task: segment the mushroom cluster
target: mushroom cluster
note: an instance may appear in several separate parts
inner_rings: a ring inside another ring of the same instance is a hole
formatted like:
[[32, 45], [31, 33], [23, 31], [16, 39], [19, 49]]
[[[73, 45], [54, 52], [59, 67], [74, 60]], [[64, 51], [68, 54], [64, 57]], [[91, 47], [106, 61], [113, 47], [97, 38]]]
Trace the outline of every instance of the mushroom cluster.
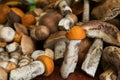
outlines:
[[[111, 11], [107, 10], [107, 7], [111, 5], [108, 0], [50, 0], [52, 1], [46, 0], [37, 0], [32, 2], [29, 0], [24, 1], [22, 0], [18, 0], [15, 2], [11, 0], [9, 1], [3, 1], [0, 5], [0, 62], [0, 80], [30, 80], [35, 78], [38, 76], [50, 76], [54, 71], [57, 61], [59, 64], [59, 60], [61, 60], [60, 74], [63, 79], [67, 79], [75, 70], [77, 65], [86, 73], [86, 75], [90, 76], [94, 78], [99, 66], [103, 69], [104, 72], [99, 74], [99, 80], [120, 80], [120, 69], [119, 71], [120, 64], [119, 59], [120, 61], [120, 30], [116, 25], [111, 23], [113, 18], [117, 17], [120, 13], [120, 9], [118, 4], [120, 1], [118, 0], [113, 0], [111, 3], [117, 4], [110, 7]], [[26, 6], [31, 8], [25, 11], [20, 6], [22, 5]], [[94, 8], [94, 6], [90, 7], [90, 3], [95, 3], [100, 5]], [[106, 11], [99, 13], [97, 13], [101, 11], [102, 4]], [[77, 5], [78, 7], [80, 3], [82, 8], [82, 9], [78, 10]], [[92, 15], [94, 18], [90, 19]], [[100, 15], [104, 13], [106, 15]], [[92, 11], [90, 15], [90, 10]], [[117, 18], [115, 20], [119, 21]], [[32, 6], [37, 8], [30, 7]]]

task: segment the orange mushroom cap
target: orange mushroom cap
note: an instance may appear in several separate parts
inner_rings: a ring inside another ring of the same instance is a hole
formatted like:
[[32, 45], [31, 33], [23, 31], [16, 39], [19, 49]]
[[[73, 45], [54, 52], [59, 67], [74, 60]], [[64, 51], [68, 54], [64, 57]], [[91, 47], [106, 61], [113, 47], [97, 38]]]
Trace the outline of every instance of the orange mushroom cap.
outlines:
[[45, 67], [45, 71], [44, 76], [48, 76], [51, 75], [54, 70], [54, 61], [52, 60], [53, 59], [47, 56], [43, 55], [41, 56], [40, 56], [36, 59], [39, 60], [40, 60], [44, 63]]
[[22, 10], [16, 7], [12, 7], [11, 10], [16, 13], [16, 14], [22, 18], [25, 14], [24, 13]]
[[80, 40], [85, 38], [86, 36], [85, 30], [81, 27], [79, 26], [74, 26], [66, 33], [66, 37], [71, 40]]

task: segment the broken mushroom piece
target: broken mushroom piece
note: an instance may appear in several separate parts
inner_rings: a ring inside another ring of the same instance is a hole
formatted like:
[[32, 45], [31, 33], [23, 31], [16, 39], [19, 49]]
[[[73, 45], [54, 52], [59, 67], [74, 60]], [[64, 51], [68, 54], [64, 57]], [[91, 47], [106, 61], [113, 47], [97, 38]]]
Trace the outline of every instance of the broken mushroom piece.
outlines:
[[119, 80], [120, 78], [120, 69], [119, 68], [120, 64], [119, 59], [120, 61], [120, 48], [115, 46], [107, 46], [109, 47], [105, 47], [103, 51], [102, 58], [103, 61], [112, 66], [112, 67], [115, 71], [117, 74], [117, 80]]
[[21, 46], [23, 54], [24, 55], [31, 55], [31, 54], [34, 50], [35, 49], [33, 41], [29, 36], [25, 35], [23, 35], [21, 41]]
[[87, 73], [89, 75], [93, 77], [95, 76], [96, 71], [98, 67], [98, 63], [99, 64], [102, 53], [103, 47], [103, 41], [100, 39], [95, 39], [95, 40], [89, 50], [83, 63], [81, 69]]
[[47, 39], [44, 44], [44, 47], [45, 49], [48, 48], [53, 50], [54, 49], [55, 54], [54, 52], [54, 57], [55, 61], [57, 59], [63, 58], [64, 52], [65, 54], [67, 44], [66, 44], [68, 40], [67, 39], [65, 35], [66, 33], [66, 31], [59, 31], [55, 33], [50, 35]]
[[84, 29], [85, 29], [87, 36], [93, 38], [100, 38], [104, 41], [110, 44], [120, 46], [120, 39], [119, 35], [120, 37], [120, 32], [117, 27], [111, 24], [98, 20], [92, 20], [94, 21], [90, 21], [80, 26]]
[[81, 40], [85, 38], [86, 36], [84, 29], [83, 29], [79, 26], [74, 26], [67, 32], [66, 36], [69, 40], [68, 45], [66, 50], [64, 59], [60, 70], [61, 74], [61, 75], [64, 79], [68, 77], [70, 73], [73, 73], [76, 67], [77, 61], [78, 63], [78, 58], [79, 46], [81, 42]]
[[0, 38], [7, 42], [11, 42], [14, 38], [15, 34], [15, 31], [10, 27], [4, 27], [0, 29]]

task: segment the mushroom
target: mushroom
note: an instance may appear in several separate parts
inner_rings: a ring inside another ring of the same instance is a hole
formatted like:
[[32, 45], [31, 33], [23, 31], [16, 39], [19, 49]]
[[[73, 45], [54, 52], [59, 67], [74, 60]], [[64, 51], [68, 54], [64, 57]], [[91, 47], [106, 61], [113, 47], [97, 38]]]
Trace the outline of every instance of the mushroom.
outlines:
[[65, 16], [66, 15], [73, 12], [72, 11], [72, 10], [69, 5], [69, 1], [65, 0], [59, 0], [55, 3], [55, 7], [58, 7], [60, 10], [63, 16], [64, 15]]
[[88, 37], [95, 38], [100, 38], [104, 41], [113, 45], [115, 45], [120, 46], [120, 41], [119, 37], [120, 33], [117, 27], [111, 24], [101, 21], [97, 20], [92, 20], [94, 21], [89, 21], [89, 22], [82, 25], [81, 24], [82, 28], [84, 28], [86, 31], [86, 33]]
[[[105, 21], [110, 20], [114, 18], [120, 14], [120, 4], [119, 6], [120, 2], [119, 0], [104, 0], [104, 2], [98, 6], [94, 8], [93, 9], [91, 14], [94, 16], [92, 17], [94, 17], [101, 20]], [[104, 9], [104, 10], [103, 11], [103, 9]]]
[[113, 70], [113, 69], [110, 68], [104, 71], [104, 72], [100, 74], [99, 79], [102, 80], [116, 80], [117, 78], [117, 76]]
[[18, 66], [21, 67], [29, 64], [30, 62], [31, 64], [31, 60], [30, 57], [26, 55], [24, 56], [22, 55], [18, 63]]
[[120, 57], [120, 48], [115, 46], [107, 46], [109, 47], [105, 47], [103, 51], [102, 57], [102, 61], [108, 64], [112, 67], [112, 70], [117, 73], [117, 80], [119, 80], [120, 78], [120, 71], [119, 67], [120, 65], [119, 61]]
[[4, 70], [1, 66], [0, 69], [0, 80], [8, 80], [8, 74], [5, 69]]
[[64, 52], [65, 54], [66, 49], [65, 49], [67, 44], [65, 43], [68, 41], [65, 35], [66, 33], [66, 31], [59, 31], [55, 33], [50, 35], [47, 39], [44, 44], [44, 48], [47, 48], [54, 49], [54, 53], [55, 51], [54, 55], [56, 56], [54, 56], [55, 60], [58, 59], [63, 58]]
[[14, 25], [14, 27], [17, 33], [21, 33], [21, 32], [25, 34], [26, 35], [28, 35], [28, 31], [26, 27], [22, 24], [15, 22]]
[[91, 76], [94, 77], [99, 63], [100, 61], [101, 56], [103, 48], [103, 41], [99, 39], [95, 39], [95, 40], [89, 50], [83, 63], [81, 69]]
[[25, 80], [29, 80], [34, 78], [39, 75], [42, 75], [45, 71], [45, 67], [42, 61], [34, 61], [29, 64], [22, 67], [20, 67], [11, 71], [10, 74], [10, 75], [9, 79], [12, 80], [21, 80], [21, 79]]
[[14, 39], [15, 33], [14, 29], [13, 29], [10, 27], [4, 27], [0, 29], [0, 38], [4, 40], [6, 42], [10, 42]]
[[65, 56], [60, 70], [61, 74], [61, 75], [63, 78], [67, 78], [69, 75], [69, 74], [74, 72], [76, 65], [78, 61], [78, 58], [79, 46], [82, 40], [86, 38], [86, 35], [84, 29], [79, 26], [74, 26], [67, 32], [66, 36], [69, 41], [68, 44], [65, 54]]
[[0, 17], [0, 24], [4, 24], [7, 20], [7, 15], [10, 11], [10, 8], [7, 6], [3, 4], [0, 4], [0, 14], [1, 12]]
[[48, 35], [49, 37], [50, 32], [48, 28], [49, 27], [47, 27], [43, 25], [40, 25], [36, 27], [30, 31], [30, 34], [33, 39], [38, 40], [43, 40], [47, 39]]
[[9, 44], [6, 46], [7, 53], [8, 52], [13, 52], [18, 49], [19, 45], [17, 42], [13, 42]]
[[75, 14], [69, 13], [71, 14], [68, 14], [63, 18], [59, 21], [58, 25], [60, 30], [70, 30], [70, 29], [74, 24], [78, 22], [77, 16]]
[[21, 45], [22, 51], [24, 55], [31, 55], [31, 54], [34, 50], [35, 49], [33, 41], [29, 36], [25, 35], [23, 35], [21, 41]]
[[59, 21], [62, 17], [62, 15], [56, 11], [49, 11], [51, 12], [47, 12], [45, 15], [41, 16], [40, 20], [39, 21], [39, 25], [42, 25], [47, 26], [50, 32], [50, 33], [54, 33], [58, 31], [58, 26], [57, 26]]

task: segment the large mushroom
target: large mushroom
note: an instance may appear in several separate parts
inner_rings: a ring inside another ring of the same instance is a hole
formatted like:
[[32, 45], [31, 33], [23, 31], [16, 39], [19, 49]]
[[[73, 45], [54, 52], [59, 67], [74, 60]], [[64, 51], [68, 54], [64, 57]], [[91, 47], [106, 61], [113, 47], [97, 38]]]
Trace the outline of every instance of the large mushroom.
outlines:
[[82, 25], [82, 26], [86, 31], [87, 36], [93, 38], [100, 38], [104, 41], [113, 45], [115, 45], [120, 46], [120, 36], [119, 38], [120, 33], [117, 27], [111, 24], [98, 20], [92, 20], [94, 21], [89, 21], [89, 22]]

